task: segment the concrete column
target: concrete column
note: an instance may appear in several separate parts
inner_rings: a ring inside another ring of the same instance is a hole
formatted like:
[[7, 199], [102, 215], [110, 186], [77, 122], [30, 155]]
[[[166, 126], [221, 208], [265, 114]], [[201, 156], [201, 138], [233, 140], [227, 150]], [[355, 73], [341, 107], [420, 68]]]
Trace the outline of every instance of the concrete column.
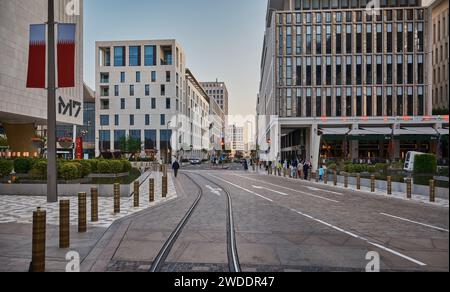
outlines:
[[161, 152], [160, 145], [161, 141], [160, 136], [160, 129], [156, 129], [156, 145], [155, 150], [157, 150], [157, 153], [156, 158], [158, 162], [161, 158]]
[[318, 134], [318, 125], [316, 125], [318, 124], [312, 125], [310, 132], [310, 152], [308, 158], [311, 162], [312, 166], [311, 172], [316, 172], [318, 168], [320, 151], [320, 142], [321, 138]]

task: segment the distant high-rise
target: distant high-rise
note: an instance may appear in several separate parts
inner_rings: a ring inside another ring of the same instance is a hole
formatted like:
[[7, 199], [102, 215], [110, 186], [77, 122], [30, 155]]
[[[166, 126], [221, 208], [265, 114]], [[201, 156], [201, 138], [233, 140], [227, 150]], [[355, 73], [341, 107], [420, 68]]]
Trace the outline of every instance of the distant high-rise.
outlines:
[[204, 87], [207, 94], [216, 101], [223, 111], [225, 115], [229, 115], [229, 100], [228, 91], [225, 83], [223, 82], [216, 81], [214, 82], [201, 82], [201, 85]]

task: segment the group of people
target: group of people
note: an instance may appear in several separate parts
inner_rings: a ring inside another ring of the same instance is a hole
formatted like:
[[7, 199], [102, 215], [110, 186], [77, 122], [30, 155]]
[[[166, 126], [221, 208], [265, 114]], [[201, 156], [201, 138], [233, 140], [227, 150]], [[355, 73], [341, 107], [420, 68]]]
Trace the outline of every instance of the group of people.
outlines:
[[266, 169], [270, 167], [275, 167], [278, 172], [280, 175], [283, 170], [289, 170], [290, 172], [290, 177], [295, 178], [299, 178], [303, 177], [306, 181], [308, 178], [308, 176], [312, 167], [312, 163], [308, 160], [304, 159], [305, 160], [301, 160], [297, 158], [295, 158], [291, 160], [278, 161], [275, 166], [274, 164], [270, 162], [266, 165]]

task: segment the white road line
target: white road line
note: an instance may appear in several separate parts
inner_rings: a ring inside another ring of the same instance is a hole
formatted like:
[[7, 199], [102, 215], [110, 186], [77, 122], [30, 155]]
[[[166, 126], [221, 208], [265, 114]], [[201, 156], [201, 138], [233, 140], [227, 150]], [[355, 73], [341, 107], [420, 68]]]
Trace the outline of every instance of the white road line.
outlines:
[[211, 192], [212, 193], [217, 194], [215, 195], [221, 196], [221, 189], [216, 188], [218, 189], [216, 189], [210, 186], [211, 185], [206, 185], [206, 189], [207, 187]]
[[360, 240], [362, 240], [368, 243], [369, 244], [388, 252], [395, 255], [412, 262], [420, 266], [426, 266], [426, 264], [410, 257], [400, 253], [396, 251], [382, 245], [372, 242], [365, 238], [350, 232], [319, 219], [315, 218], [314, 217], [296, 210], [293, 211], [303, 216], [321, 224], [329, 227], [343, 233]]
[[224, 182], [229, 184], [235, 187], [245, 191], [259, 197], [268, 201], [272, 202], [274, 201], [270, 199], [257, 193], [247, 189], [235, 184], [223, 179], [213, 175], [208, 174], [209, 176], [217, 179]]
[[277, 187], [292, 191], [298, 193], [308, 196], [313, 197], [324, 200], [331, 201], [329, 202], [339, 203], [339, 201], [338, 201], [320, 196], [293, 189], [286, 187], [274, 184], [267, 182], [263, 182], [259, 180], [249, 178], [244, 176], [233, 174], [235, 176], [249, 180]]
[[422, 223], [415, 221], [414, 221], [404, 218], [399, 217], [392, 215], [384, 213], [380, 213], [381, 215], [389, 217], [403, 221], [416, 224], [419, 225], [442, 231], [447, 232], [448, 234], [449, 230], [447, 229], [442, 228], [427, 224]]
[[288, 194], [274, 190], [260, 186], [253, 185], [252, 187], [256, 189], [264, 189], [269, 191], [275, 193], [285, 196], [289, 196]]
[[310, 190], [315, 191], [319, 191], [328, 193], [341, 196], [344, 196], [344, 194], [332, 191], [321, 189], [313, 187], [306, 187]]
[[[372, 242], [365, 238], [352, 233], [319, 219], [315, 218], [312, 216], [293, 209], [288, 208], [277, 204], [277, 205], [288, 209], [303, 216], [312, 220], [319, 223], [334, 229], [350, 236], [364, 241], [371, 245], [372, 245], [388, 252], [395, 255], [412, 262], [420, 266], [426, 266], [426, 264], [396, 251], [376, 243]], [[252, 191], [237, 185], [228, 181], [215, 176], [209, 174], [209, 176], [213, 177], [224, 182], [234, 186], [247, 192], [272, 202], [274, 201], [267, 198]]]

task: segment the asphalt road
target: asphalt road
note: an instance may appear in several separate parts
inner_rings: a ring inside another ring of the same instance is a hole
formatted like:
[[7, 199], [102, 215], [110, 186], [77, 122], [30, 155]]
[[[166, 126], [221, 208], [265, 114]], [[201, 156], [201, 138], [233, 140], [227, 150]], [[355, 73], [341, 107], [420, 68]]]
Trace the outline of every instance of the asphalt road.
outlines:
[[[337, 189], [332, 187], [242, 171], [241, 165], [232, 165], [228, 170], [214, 169], [204, 165], [183, 168], [182, 172], [192, 177], [203, 188], [203, 196], [172, 249], [162, 270], [187, 272], [228, 271], [225, 188], [231, 194], [235, 224], [236, 244], [242, 271], [365, 271], [369, 261], [366, 257], [369, 252], [379, 253], [381, 271], [449, 271], [449, 209], [445, 208]], [[82, 269], [89, 270], [124, 271], [147, 271], [161, 248], [196, 198], [198, 188], [181, 173], [176, 181], [179, 199], [117, 223], [94, 250]], [[204, 178], [212, 180], [214, 184]]]

